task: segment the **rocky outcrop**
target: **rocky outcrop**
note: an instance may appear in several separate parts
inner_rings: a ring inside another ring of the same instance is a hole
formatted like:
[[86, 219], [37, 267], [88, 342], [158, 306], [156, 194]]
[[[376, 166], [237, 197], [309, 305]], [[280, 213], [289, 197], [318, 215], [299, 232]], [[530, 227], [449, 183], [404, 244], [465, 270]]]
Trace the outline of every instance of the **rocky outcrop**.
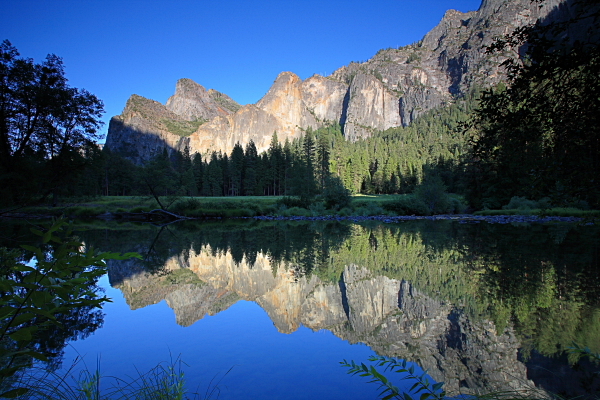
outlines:
[[268, 93], [255, 105], [246, 105], [234, 114], [226, 117], [219, 117], [200, 127], [197, 132], [189, 137], [188, 141], [190, 148], [194, 151], [221, 151], [229, 153], [237, 142], [246, 145], [250, 140], [254, 141], [259, 152], [266, 150], [269, 146], [273, 134], [276, 133], [282, 141], [286, 139], [292, 140], [301, 137], [302, 129], [309, 127], [314, 128], [318, 126], [312, 113], [308, 110], [303, 101], [302, 82], [298, 76], [290, 72], [283, 72], [277, 78]]
[[346, 112], [346, 118], [344, 126], [344, 134], [347, 140], [355, 141], [360, 138], [369, 136], [376, 131], [381, 131], [393, 127], [400, 126], [402, 122], [400, 111], [400, 100], [398, 95], [387, 89], [382, 82], [372, 75], [362, 73], [358, 73], [352, 80], [349, 89], [349, 100]]
[[340, 121], [343, 126], [344, 121], [345, 111], [347, 107], [348, 85], [338, 81], [318, 75], [314, 75], [302, 82], [300, 89], [304, 106], [307, 110], [315, 119], [318, 124], [324, 121]]
[[209, 120], [219, 116], [223, 116], [231, 114], [237, 111], [241, 106], [228, 96], [212, 89], [208, 91], [202, 86], [190, 79], [180, 79], [176, 85], [176, 93], [168, 99], [166, 105], [167, 109], [189, 121], [195, 121], [201, 119]]
[[179, 147], [181, 136], [171, 132], [168, 124], [188, 126], [189, 122], [170, 111], [161, 103], [133, 94], [129, 99], [122, 114], [111, 118], [105, 148], [123, 155], [135, 163], [142, 164], [163, 151], [166, 147], [170, 151]]
[[[128, 108], [109, 127], [107, 147], [125, 153], [139, 147], [137, 163], [157, 152], [156, 147], [165, 146], [180, 149], [187, 145], [191, 151], [206, 154], [216, 150], [229, 153], [237, 142], [245, 146], [250, 140], [254, 141], [259, 152], [267, 149], [273, 133], [277, 132], [280, 141], [298, 139], [307, 128], [317, 128], [327, 123], [338, 123], [342, 125], [345, 138], [352, 141], [371, 136], [375, 132], [398, 126], [406, 126], [424, 112], [449, 103], [475, 86], [490, 86], [505, 78], [500, 64], [506, 55], [488, 55], [484, 50], [495, 38], [511, 32], [516, 28], [533, 22], [548, 15], [562, 0], [548, 0], [540, 7], [538, 3], [527, 0], [483, 0], [479, 10], [466, 13], [450, 10], [445, 14], [440, 23], [417, 43], [396, 49], [381, 50], [371, 59], [363, 63], [352, 63], [339, 69], [326, 78], [316, 75], [303, 81], [291, 72], [281, 72], [268, 92], [257, 104], [240, 107], [225, 95], [204, 88], [188, 79], [178, 81], [176, 92], [167, 102], [166, 111], [173, 113], [156, 121], [147, 121], [131, 114]], [[210, 122], [200, 125], [207, 118]]]
[[[198, 130], [206, 121], [213, 120], [218, 117], [227, 116], [239, 110], [241, 106], [234, 101], [228, 96], [212, 89], [208, 90], [189, 79], [180, 79], [176, 86], [176, 93], [170, 97], [165, 105], [138, 95], [131, 95], [121, 115], [113, 117], [110, 122], [105, 147], [110, 150], [117, 152], [138, 164], [142, 164], [161, 153], [166, 149], [169, 154], [176, 150], [181, 150], [190, 144], [189, 136]], [[198, 151], [192, 147], [192, 152]]]

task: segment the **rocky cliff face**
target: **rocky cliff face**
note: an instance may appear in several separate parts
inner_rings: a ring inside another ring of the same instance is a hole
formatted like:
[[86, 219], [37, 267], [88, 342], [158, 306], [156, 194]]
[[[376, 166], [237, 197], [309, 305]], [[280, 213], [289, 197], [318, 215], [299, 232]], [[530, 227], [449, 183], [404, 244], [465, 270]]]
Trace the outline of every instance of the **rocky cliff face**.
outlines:
[[109, 133], [106, 140], [105, 148], [119, 153], [136, 163], [141, 164], [162, 152], [164, 148], [171, 149], [178, 148], [181, 136], [171, 132], [170, 126], [182, 126], [191, 130], [190, 123], [167, 109], [163, 104], [137, 95], [132, 95], [129, 99], [122, 114], [111, 119], [109, 126]]
[[239, 299], [255, 301], [264, 309], [280, 332], [291, 333], [303, 325], [315, 330], [327, 329], [346, 341], [365, 343], [379, 354], [398, 357], [417, 362], [436, 380], [445, 382], [445, 390], [451, 395], [518, 389], [532, 389], [533, 385], [526, 377], [526, 367], [516, 358], [519, 344], [510, 328], [497, 335], [495, 326], [490, 321], [474, 321], [453, 305], [426, 295], [406, 281], [373, 275], [369, 270], [357, 265], [347, 265], [339, 283], [322, 282], [317, 276], [296, 276], [293, 271], [282, 265], [274, 268], [266, 255], [259, 254], [251, 266], [246, 260], [236, 263], [230, 253], [214, 254], [208, 245], [196, 252], [192, 251], [187, 256], [173, 256], [164, 267], [169, 274], [147, 275], [130, 262], [109, 262], [109, 277], [122, 291], [131, 307], [138, 308], [165, 299], [176, 315], [178, 324], [187, 326], [204, 317], [224, 310]]
[[210, 120], [218, 116], [224, 116], [236, 112], [241, 106], [228, 96], [212, 89], [208, 91], [202, 86], [189, 79], [181, 79], [177, 82], [175, 94], [168, 99], [166, 105], [167, 109], [189, 121], [194, 121], [200, 119]]
[[[326, 78], [317, 75], [302, 81], [292, 72], [283, 72], [278, 76], [270, 90], [257, 104], [241, 107], [226, 95], [202, 87], [189, 79], [182, 79], [177, 84], [176, 93], [158, 113], [160, 104], [144, 103], [157, 112], [136, 114], [129, 106], [131, 98], [122, 114], [111, 121], [106, 147], [127, 154], [137, 151], [136, 162], [143, 162], [166, 146], [172, 149], [180, 149], [187, 145], [191, 152], [207, 153], [220, 150], [229, 153], [237, 141], [244, 145], [253, 139], [259, 152], [267, 149], [274, 131], [282, 141], [299, 137], [307, 127], [316, 128], [328, 122], [340, 123], [348, 141], [368, 137], [374, 132], [408, 124], [424, 112], [451, 102], [455, 96], [463, 94], [475, 85], [489, 86], [504, 78], [499, 64], [504, 60], [503, 56], [485, 54], [484, 48], [496, 38], [547, 15], [562, 0], [547, 0], [542, 7], [529, 0], [483, 0], [479, 10], [467, 13], [449, 10], [438, 25], [427, 34], [420, 42], [397, 49], [382, 50], [365, 63], [352, 63], [339, 69]], [[211, 121], [201, 125], [204, 120]]]
[[[175, 94], [169, 98], [165, 105], [135, 94], [129, 98], [121, 115], [113, 117], [110, 122], [105, 147], [121, 154], [138, 164], [142, 164], [166, 149], [170, 153], [176, 150], [181, 150], [190, 143], [189, 136], [196, 132], [201, 125], [216, 118], [231, 115], [242, 107], [228, 96], [212, 89], [208, 90], [189, 79], [181, 79], [177, 82]], [[192, 152], [200, 151], [192, 147]]]

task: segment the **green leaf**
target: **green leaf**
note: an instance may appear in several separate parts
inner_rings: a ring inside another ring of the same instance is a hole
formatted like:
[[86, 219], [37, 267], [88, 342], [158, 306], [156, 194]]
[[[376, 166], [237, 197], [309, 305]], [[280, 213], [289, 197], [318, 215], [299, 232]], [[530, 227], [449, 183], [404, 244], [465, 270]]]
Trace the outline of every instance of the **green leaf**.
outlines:
[[8, 335], [14, 340], [19, 341], [31, 341], [32, 339], [32, 331], [34, 327], [26, 327], [24, 328], [18, 329], [18, 330]]
[[[0, 369], [0, 378], [4, 378], [12, 376], [16, 372], [20, 369], [20, 366], [14, 366], [16, 367], [4, 368]], [[10, 353], [6, 356], [12, 356], [13, 353]]]
[[48, 293], [43, 291], [35, 291], [31, 294], [30, 298], [35, 306], [39, 308], [43, 307], [46, 303], [48, 295]]
[[30, 356], [44, 362], [46, 362], [48, 361], [48, 357], [42, 353], [34, 351], [26, 351], [22, 354]]
[[433, 396], [429, 393], [423, 393], [422, 395], [421, 393], [420, 400], [425, 400], [430, 397], [431, 397]]
[[407, 400], [414, 400], [408, 393], [404, 392], [403, 395], [404, 399]]
[[13, 265], [11, 269], [15, 271], [24, 272], [34, 272], [38, 271], [34, 268], [30, 266], [21, 263], [17, 263]]
[[11, 315], [16, 309], [10, 306], [2, 306], [4, 307], [0, 307], [0, 319], [2, 319], [6, 317]]
[[18, 389], [13, 389], [8, 391], [1, 394], [0, 393], [0, 397], [5, 398], [15, 398], [21, 396], [25, 394], [30, 390], [26, 388], [16, 388]]
[[31, 313], [24, 313], [17, 315], [13, 321], [12, 320], [11, 326], [17, 326], [21, 324], [29, 321], [36, 317], [35, 316], [35, 315]]
[[442, 388], [444, 384], [444, 382], [439, 382], [432, 385], [433, 392], [434, 391], [436, 391]]
[[55, 322], [56, 318], [50, 311], [41, 309], [32, 309], [31, 312], [45, 317]]
[[376, 378], [385, 384], [388, 382], [387, 378], [379, 373], [372, 365], [369, 372]]
[[11, 292], [12, 290], [12, 283], [15, 281], [10, 281], [6, 279], [2, 278], [1, 280], [0, 278], [0, 290], [3, 292]]
[[45, 234], [43, 232], [37, 229], [33, 228], [31, 228], [30, 231], [36, 235], [41, 237]]
[[408, 390], [412, 392], [416, 387], [421, 386], [421, 390], [422, 389], [422, 385], [421, 383], [417, 381], [410, 389], [411, 390]]

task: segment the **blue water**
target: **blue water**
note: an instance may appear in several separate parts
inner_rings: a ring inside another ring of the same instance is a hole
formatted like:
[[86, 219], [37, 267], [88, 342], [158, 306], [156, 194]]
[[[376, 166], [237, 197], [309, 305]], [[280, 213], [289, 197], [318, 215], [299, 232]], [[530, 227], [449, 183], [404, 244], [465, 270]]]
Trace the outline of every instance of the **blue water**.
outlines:
[[[73, 342], [66, 348], [63, 368], [70, 367], [76, 357], [82, 357], [88, 368], [94, 370], [99, 359], [102, 376], [135, 377], [161, 363], [179, 358], [187, 365], [183, 367], [189, 393], [200, 393], [200, 398], [206, 397], [206, 392], [217, 385], [220, 399], [344, 399], [377, 399], [378, 385], [367, 383], [367, 378], [348, 375], [346, 369], [338, 364], [344, 359], [367, 363], [367, 358], [375, 353], [367, 346], [345, 342], [326, 330], [315, 332], [302, 326], [292, 334], [280, 334], [264, 310], [252, 301], [240, 301], [214, 316], [206, 316], [187, 328], [176, 324], [174, 312], [164, 302], [131, 311], [119, 289], [111, 288], [105, 275], [99, 282], [113, 302], [104, 305], [105, 318], [103, 326], [86, 339]], [[407, 390], [414, 382], [404, 384]], [[84, 366], [80, 362], [73, 371]]]

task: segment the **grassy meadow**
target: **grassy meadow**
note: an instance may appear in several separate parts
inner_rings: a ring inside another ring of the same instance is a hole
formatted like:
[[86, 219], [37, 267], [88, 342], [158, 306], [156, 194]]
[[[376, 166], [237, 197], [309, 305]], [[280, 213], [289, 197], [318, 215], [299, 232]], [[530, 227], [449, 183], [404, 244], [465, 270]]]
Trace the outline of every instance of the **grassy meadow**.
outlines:
[[[190, 218], [233, 218], [263, 216], [304, 217], [333, 215], [344, 216], [407, 215], [456, 214], [469, 213], [463, 198], [457, 195], [449, 194], [443, 207], [429, 207], [412, 194], [382, 195], [359, 195], [352, 196], [348, 206], [341, 208], [326, 208], [324, 201], [318, 197], [310, 203], [303, 203], [294, 197], [276, 196], [203, 197], [189, 197], [181, 196], [160, 198], [169, 212]], [[135, 196], [105, 196], [92, 199], [68, 199], [54, 206], [42, 205], [22, 207], [12, 213], [16, 215], [32, 217], [54, 217], [63, 216], [80, 219], [95, 218], [105, 215], [117, 218], [146, 213], [160, 208], [154, 198]], [[513, 215], [566, 216], [600, 218], [600, 210], [584, 210], [577, 208], [556, 208], [509, 209], [477, 211], [473, 214], [482, 216]]]

